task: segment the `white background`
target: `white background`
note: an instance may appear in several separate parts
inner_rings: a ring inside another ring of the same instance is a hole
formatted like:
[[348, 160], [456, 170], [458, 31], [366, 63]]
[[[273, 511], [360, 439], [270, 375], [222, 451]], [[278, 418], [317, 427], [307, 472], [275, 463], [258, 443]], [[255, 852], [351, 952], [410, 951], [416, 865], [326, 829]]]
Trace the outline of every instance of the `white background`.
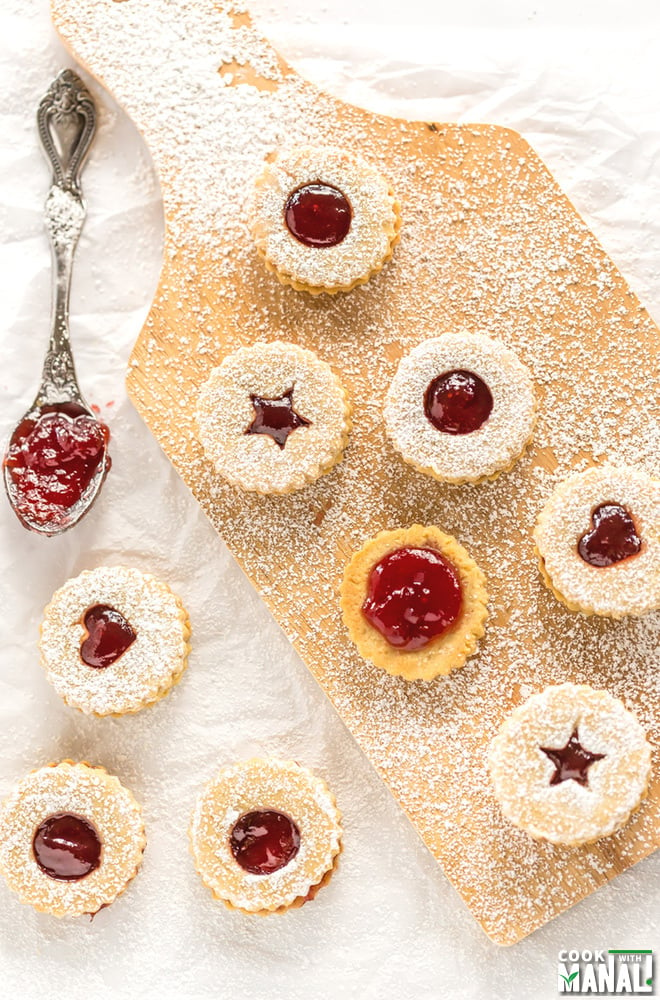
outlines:
[[[83, 179], [89, 214], [79, 248], [72, 301], [74, 345], [83, 389], [112, 428], [114, 466], [97, 507], [77, 529], [57, 540], [30, 536], [0, 502], [0, 606], [3, 612], [0, 663], [0, 797], [28, 769], [68, 755], [104, 764], [129, 785], [144, 805], [149, 841], [143, 870], [125, 896], [93, 921], [58, 921], [23, 907], [0, 885], [0, 998], [240, 998], [244, 1000], [377, 1000], [448, 997], [544, 1000], [557, 995], [557, 952], [562, 948], [654, 947], [660, 939], [660, 854], [645, 861], [517, 946], [504, 951], [485, 938], [193, 502], [125, 398], [123, 370], [157, 282], [162, 224], [158, 186], [142, 141], [111, 99], [96, 89], [101, 124]], [[490, 121], [517, 128], [537, 148], [654, 316], [660, 317], [660, 14], [653, 3], [586, 2], [370, 0], [366, 2], [297, 0], [276, 4], [251, 0], [250, 7], [279, 49], [303, 74], [341, 97], [385, 113], [432, 120]], [[196, 792], [220, 763], [254, 753], [288, 755], [317, 769], [335, 789], [345, 817], [345, 852], [337, 875], [314, 903], [283, 917], [247, 918], [215, 905], [193, 873], [185, 831]], [[192, 615], [194, 651], [181, 686], [154, 709], [120, 720], [86, 719], [62, 705], [43, 677], [35, 648], [42, 609], [56, 586], [85, 567], [123, 562], [162, 574], [180, 594]], [[34, 113], [39, 99], [67, 58], [50, 28], [46, 0], [4, 0], [0, 12], [0, 300], [1, 304], [0, 429], [4, 435], [33, 397], [47, 338], [50, 288], [48, 247], [40, 216], [50, 177], [37, 145]]]

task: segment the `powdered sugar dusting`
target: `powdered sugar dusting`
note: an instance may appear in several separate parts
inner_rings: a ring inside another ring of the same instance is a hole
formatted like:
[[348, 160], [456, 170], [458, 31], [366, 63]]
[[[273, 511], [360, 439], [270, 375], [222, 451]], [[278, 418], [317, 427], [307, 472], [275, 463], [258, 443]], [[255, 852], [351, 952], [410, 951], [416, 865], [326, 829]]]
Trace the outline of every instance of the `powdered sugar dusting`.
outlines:
[[[523, 450], [532, 433], [536, 407], [531, 376], [513, 352], [498, 342], [479, 334], [463, 334], [456, 332], [421, 343], [402, 360], [389, 388], [384, 405], [384, 418], [388, 434], [404, 458], [417, 468], [449, 482], [474, 481], [509, 468]], [[439, 432], [427, 418], [424, 409], [425, 394], [431, 382], [439, 375], [452, 370], [469, 370], [485, 382], [493, 398], [493, 409], [485, 423], [471, 434], [453, 435]]]
[[[537, 843], [504, 821], [492, 794], [486, 764], [487, 743], [515, 703], [550, 683], [567, 679], [607, 689], [634, 709], [655, 745], [660, 735], [656, 707], [660, 699], [660, 614], [617, 623], [572, 615], [542, 586], [530, 537], [539, 510], [560, 479], [604, 457], [660, 472], [659, 382], [653, 323], [525, 142], [513, 133], [487, 126], [396, 125], [338, 105], [291, 76], [281, 80], [275, 92], [218, 84], [214, 62], [219, 44], [232, 44], [230, 7], [189, 2], [104, 5], [82, 0], [75, 4], [77, 26], [60, 10], [64, 33], [136, 118], [152, 147], [162, 179], [169, 227], [165, 271], [155, 307], [136, 356], [131, 389], [167, 451], [449, 876], [487, 931], [501, 943], [518, 939], [653, 849], [658, 838], [657, 783], [626, 828], [604, 844], [572, 851]], [[355, 425], [344, 461], [320, 482], [286, 498], [247, 496], [218, 480], [197, 444], [190, 400], [221, 356], [241, 345], [283, 337], [315, 350], [339, 372], [354, 401]], [[541, 399], [533, 446], [510, 474], [470, 490], [439, 484], [407, 468], [385, 441], [380, 407], [400, 357], [423, 340], [457, 328], [488, 334], [513, 347], [530, 370]], [[314, 299], [279, 285], [265, 270], [246, 227], [245, 196], [266, 155], [286, 142], [344, 145], [384, 164], [401, 201], [403, 226], [392, 264], [348, 296]], [[411, 685], [370, 667], [356, 656], [340, 620], [336, 588], [349, 554], [378, 530], [415, 522], [435, 523], [461, 541], [485, 570], [493, 613], [477, 657], [449, 679]], [[142, 29], [153, 15], [160, 46], [154, 51]], [[254, 60], [264, 49], [255, 35], [250, 44]]]
[[[574, 475], [559, 485], [541, 513], [534, 535], [546, 571], [567, 604], [590, 612], [618, 618], [628, 614], [641, 615], [660, 606], [660, 481], [652, 479], [642, 471], [632, 468], [605, 466]], [[577, 546], [580, 539], [591, 527], [592, 510], [606, 503], [621, 504], [632, 516], [642, 539], [642, 548], [636, 556], [620, 561], [604, 570], [590, 565], [580, 557]]]
[[[578, 845], [609, 835], [626, 821], [645, 793], [651, 766], [651, 748], [638, 721], [617, 699], [584, 685], [565, 684], [552, 686], [530, 698], [507, 719], [491, 744], [489, 760], [496, 795], [506, 816], [532, 835], [559, 844]], [[540, 748], [565, 748], [574, 731], [578, 731], [580, 744], [591, 753], [604, 755], [589, 767], [586, 786], [572, 779], [550, 784], [555, 767]]]
[[[341, 832], [340, 817], [333, 795], [322, 780], [293, 762], [256, 758], [222, 769], [216, 778], [208, 784], [197, 800], [190, 827], [191, 846], [197, 868], [203, 880], [217, 897], [236, 907], [252, 912], [286, 907], [307, 894], [333, 867], [335, 857], [339, 853]], [[243, 871], [231, 853], [230, 836], [237, 819], [247, 811], [273, 809], [283, 812], [293, 820], [300, 833], [300, 849], [288, 864], [266, 876]]]
[[[257, 246], [269, 264], [289, 282], [317, 290], [349, 289], [357, 283], [365, 281], [382, 267], [384, 261], [390, 257], [398, 225], [396, 201], [386, 179], [367, 161], [336, 148], [303, 147], [280, 152], [273, 162], [267, 163], [256, 181], [254, 195], [249, 208], [250, 226]], [[291, 193], [303, 186], [320, 182], [331, 185], [341, 191], [351, 206], [352, 217], [349, 231], [344, 239], [336, 245], [320, 249], [307, 247], [293, 236], [284, 223], [284, 208]]]
[[[145, 842], [141, 811], [132, 794], [102, 768], [66, 762], [43, 767], [22, 778], [0, 810], [0, 870], [21, 900], [59, 916], [96, 912], [101, 906], [111, 903], [135, 874], [141, 860]], [[97, 830], [102, 843], [101, 865], [82, 880], [68, 882], [59, 881], [44, 874], [34, 859], [32, 845], [35, 830], [43, 820], [58, 813], [71, 813], [87, 819]]]
[[[300, 488], [316, 479], [340, 460], [350, 424], [347, 394], [330, 367], [310, 352], [289, 343], [258, 344], [238, 350], [223, 359], [201, 388], [196, 405], [196, 418], [205, 452], [219, 473], [230, 482], [247, 489], [265, 493], [281, 493]], [[277, 400], [292, 389], [293, 410], [308, 422], [307, 426], [297, 428], [287, 439], [284, 447], [279, 447], [272, 436], [246, 433], [255, 416], [251, 396]]]

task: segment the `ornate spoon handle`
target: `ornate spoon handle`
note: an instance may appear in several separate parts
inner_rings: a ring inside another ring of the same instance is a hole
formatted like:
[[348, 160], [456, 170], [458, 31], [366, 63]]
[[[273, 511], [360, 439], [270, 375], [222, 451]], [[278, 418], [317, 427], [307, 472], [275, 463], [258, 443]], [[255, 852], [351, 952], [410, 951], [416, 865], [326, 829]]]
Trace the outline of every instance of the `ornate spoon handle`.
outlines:
[[45, 204], [45, 223], [50, 237], [53, 257], [53, 300], [51, 337], [43, 368], [42, 381], [37, 400], [41, 405], [73, 400], [85, 406], [77, 382], [69, 335], [69, 304], [71, 277], [74, 253], [85, 217], [85, 209], [80, 184], [80, 173], [96, 128], [96, 113], [90, 93], [77, 75], [67, 68], [59, 74], [39, 104], [37, 119], [40, 139], [53, 171], [51, 188]]

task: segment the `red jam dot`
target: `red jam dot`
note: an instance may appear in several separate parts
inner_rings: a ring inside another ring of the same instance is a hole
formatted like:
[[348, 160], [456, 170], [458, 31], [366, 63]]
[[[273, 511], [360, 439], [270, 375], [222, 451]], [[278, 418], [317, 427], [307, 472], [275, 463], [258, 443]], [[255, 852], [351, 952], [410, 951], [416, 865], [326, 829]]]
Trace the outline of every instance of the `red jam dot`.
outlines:
[[37, 419], [25, 419], [14, 431], [3, 463], [9, 472], [9, 485], [13, 504], [20, 518], [34, 525], [57, 528], [58, 523], [66, 521], [69, 512], [84, 496], [104, 459], [109, 469], [109, 459], [105, 456], [110, 436], [108, 428], [88, 415], [73, 403], [57, 407], [44, 407]]
[[81, 644], [80, 655], [83, 662], [93, 668], [104, 669], [117, 661], [136, 639], [136, 633], [122, 614], [109, 605], [95, 605], [85, 612], [83, 623], [88, 635]]
[[486, 421], [490, 415], [493, 405], [493, 399], [489, 388], [479, 376], [467, 370], [453, 370], [441, 374], [430, 383], [426, 390], [424, 398], [424, 408], [426, 417], [437, 430], [450, 434], [467, 434], [478, 430]]
[[41, 823], [33, 838], [33, 851], [36, 862], [44, 873], [54, 879], [62, 881], [75, 881], [83, 878], [100, 866], [102, 845], [96, 828], [87, 820], [74, 814], [59, 813], [50, 816]]
[[567, 780], [574, 780], [584, 786], [588, 786], [588, 771], [592, 764], [602, 759], [607, 755], [591, 753], [580, 744], [577, 728], [576, 728], [565, 746], [557, 749], [540, 747], [542, 751], [552, 761], [556, 769], [550, 781], [550, 785], [555, 785]]
[[285, 206], [285, 219], [288, 229], [297, 240], [307, 246], [316, 248], [331, 247], [340, 244], [349, 232], [352, 219], [352, 212], [350, 204], [342, 192], [335, 187], [319, 182], [302, 186], [290, 195]]
[[362, 612], [371, 625], [394, 647], [409, 651], [422, 648], [449, 630], [459, 617], [462, 604], [462, 593], [460, 581], [454, 566], [437, 551], [425, 548], [402, 548], [388, 554], [372, 569], [368, 580], [367, 597], [362, 607]]
[[286, 814], [273, 810], [247, 812], [241, 816], [232, 829], [230, 836], [230, 846], [233, 857], [244, 870], [253, 874], [270, 874], [288, 865], [298, 853], [300, 842], [300, 833], [298, 827]]
[[578, 543], [578, 553], [585, 562], [596, 567], [607, 567], [639, 553], [642, 543], [641, 539], [637, 534], [634, 522], [629, 512], [621, 505], [614, 503], [606, 503], [594, 509], [592, 513], [593, 529], [582, 536]]
[[272, 399], [251, 395], [250, 399], [254, 408], [255, 416], [249, 427], [245, 430], [244, 434], [265, 434], [269, 436], [276, 442], [280, 449], [284, 449], [289, 436], [297, 428], [311, 426], [311, 421], [303, 417], [295, 411], [293, 403], [293, 387], [281, 396]]

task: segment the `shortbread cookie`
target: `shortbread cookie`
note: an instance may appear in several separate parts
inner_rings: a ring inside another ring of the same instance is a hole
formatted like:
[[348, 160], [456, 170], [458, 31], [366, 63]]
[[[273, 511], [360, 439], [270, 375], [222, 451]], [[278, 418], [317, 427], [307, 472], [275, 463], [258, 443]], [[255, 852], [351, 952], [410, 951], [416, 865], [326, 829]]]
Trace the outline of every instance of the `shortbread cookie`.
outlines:
[[220, 475], [234, 485], [258, 493], [288, 493], [316, 480], [340, 461], [350, 431], [350, 408], [346, 392], [330, 367], [312, 352], [289, 343], [275, 341], [238, 349], [226, 357], [211, 373], [200, 391], [196, 413], [200, 439], [206, 455]]
[[384, 407], [384, 417], [388, 436], [405, 461], [421, 472], [450, 483], [475, 482], [496, 476], [514, 465], [531, 439], [536, 417], [535, 393], [530, 373], [513, 351], [487, 336], [467, 333], [448, 333], [420, 344], [402, 359], [388, 390]]
[[334, 797], [324, 782], [296, 762], [254, 758], [222, 769], [217, 777], [206, 786], [199, 797], [193, 815], [190, 830], [191, 848], [197, 871], [214, 896], [230, 908], [263, 915], [298, 907], [315, 896], [319, 889], [328, 882], [336, 866], [341, 847], [341, 818]]
[[534, 538], [544, 580], [557, 598], [571, 610], [617, 618], [642, 615], [660, 607], [660, 481], [652, 479], [643, 471], [623, 466], [607, 466], [590, 469], [572, 476], [557, 487], [539, 516], [534, 532]]
[[85, 571], [65, 583], [54, 595], [46, 608], [40, 636], [41, 659], [49, 680], [66, 703], [86, 713], [100, 716], [132, 713], [160, 699], [179, 681], [187, 663], [190, 629], [187, 615], [179, 599], [162, 580], [133, 568], [114, 566]]
[[0, 872], [22, 902], [56, 916], [92, 915], [113, 902], [139, 870], [146, 841], [141, 811], [131, 792], [102, 768], [67, 760], [40, 768], [24, 777], [0, 809]]
[[391, 256], [400, 226], [399, 206], [389, 184], [374, 167], [361, 158], [335, 147], [298, 147], [276, 154], [257, 179], [250, 214], [250, 226], [257, 248], [269, 270], [273, 271], [281, 282], [312, 294], [345, 292], [369, 280]]
[[346, 569], [341, 590], [341, 605], [345, 624], [361, 655], [386, 671], [406, 678], [428, 680], [461, 667], [475, 650], [487, 616], [487, 595], [483, 573], [456, 539], [433, 526], [414, 526], [379, 533], [354, 555]]
[[651, 770], [651, 747], [638, 720], [617, 698], [588, 686], [567, 683], [550, 687], [528, 699], [507, 718], [490, 746], [489, 763], [495, 795], [506, 818], [535, 838], [558, 844], [577, 846], [610, 835], [624, 825], [645, 794]]

